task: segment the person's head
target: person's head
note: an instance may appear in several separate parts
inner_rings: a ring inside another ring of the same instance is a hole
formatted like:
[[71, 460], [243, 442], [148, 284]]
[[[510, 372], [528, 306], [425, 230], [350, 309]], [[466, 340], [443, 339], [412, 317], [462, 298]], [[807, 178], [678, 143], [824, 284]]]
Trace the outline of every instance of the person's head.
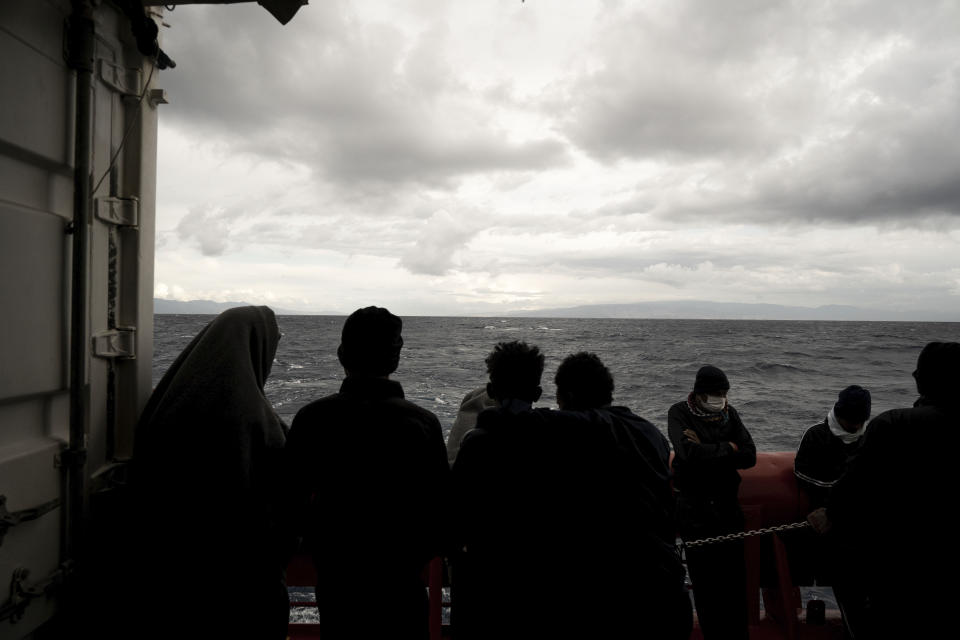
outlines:
[[544, 366], [544, 356], [536, 346], [530, 346], [521, 341], [499, 342], [485, 360], [490, 381], [487, 386], [487, 395], [497, 400], [515, 399], [530, 402], [536, 402], [542, 394], [540, 382]]
[[705, 410], [715, 412], [722, 411], [726, 406], [726, 399], [730, 384], [724, 372], [720, 369], [711, 365], [705, 365], [699, 369], [696, 375], [693, 392], [700, 407]]
[[341, 343], [337, 352], [340, 362], [349, 375], [355, 375], [377, 377], [386, 377], [397, 369], [403, 341], [401, 334], [402, 320], [384, 308], [371, 306], [354, 311], [345, 321], [342, 331]]
[[913, 374], [916, 381], [918, 393], [926, 399], [936, 403], [945, 403], [952, 400], [960, 386], [960, 343], [954, 342], [931, 342], [924, 347], [918, 358], [917, 367]]
[[871, 414], [871, 396], [869, 391], [857, 385], [851, 385], [841, 391], [834, 406], [834, 415], [843, 429], [849, 433], [855, 433], [860, 430]]
[[557, 370], [555, 380], [558, 406], [562, 409], [573, 410], [583, 410], [602, 407], [611, 404], [614, 387], [613, 378], [608, 369], [594, 353], [579, 352], [564, 359]]

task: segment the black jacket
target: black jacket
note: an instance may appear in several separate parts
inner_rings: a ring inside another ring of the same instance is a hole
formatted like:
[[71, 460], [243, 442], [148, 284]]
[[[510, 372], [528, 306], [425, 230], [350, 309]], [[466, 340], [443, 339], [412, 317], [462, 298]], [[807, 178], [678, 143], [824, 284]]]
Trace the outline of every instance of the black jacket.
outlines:
[[960, 412], [954, 407], [932, 405], [921, 399], [914, 408], [889, 410], [871, 420], [858, 450], [851, 458], [846, 472], [834, 486], [828, 499], [827, 513], [834, 526], [833, 532], [846, 546], [848, 553], [868, 588], [881, 624], [894, 634], [909, 630], [912, 637], [937, 637], [947, 634], [950, 607], [955, 606], [955, 572], [958, 568], [958, 553], [952, 539], [955, 528], [956, 476], [956, 453], [960, 444]]
[[811, 510], [825, 505], [829, 491], [845, 471], [848, 458], [857, 450], [860, 444], [860, 439], [850, 443], [846, 443], [832, 433], [826, 420], [807, 429], [802, 438], [795, 457], [794, 472], [799, 486], [809, 497]]
[[[676, 454], [673, 461], [674, 486], [684, 497], [715, 499], [727, 501], [736, 501], [738, 488], [741, 480], [737, 470], [753, 467], [756, 463], [756, 448], [749, 433], [744, 426], [735, 408], [729, 405], [726, 410], [728, 417], [725, 422], [707, 420], [691, 413], [686, 400], [673, 405], [668, 411], [668, 433]], [[683, 433], [686, 428], [696, 432], [700, 440], [699, 444], [687, 438]], [[736, 451], [728, 443], [733, 442], [739, 447]]]
[[[313, 402], [297, 412], [285, 447], [298, 529], [314, 561], [318, 574], [317, 597], [325, 637], [417, 637], [425, 633], [424, 588], [419, 576], [426, 563], [443, 549], [445, 492], [449, 470], [440, 424], [433, 414], [405, 400], [400, 383], [380, 378], [347, 377], [338, 393]], [[376, 601], [367, 603], [362, 596], [369, 594]]]
[[[480, 414], [476, 428], [465, 436], [453, 468], [458, 543], [467, 549], [454, 571], [454, 624], [459, 637], [502, 637], [574, 632], [580, 625], [617, 634], [635, 632], [642, 618], [649, 627], [682, 595], [683, 569], [675, 553], [674, 505], [669, 487], [668, 443], [653, 425], [620, 406], [580, 412], [537, 410], [518, 413], [493, 408]], [[521, 593], [515, 586], [526, 583], [533, 588]]]

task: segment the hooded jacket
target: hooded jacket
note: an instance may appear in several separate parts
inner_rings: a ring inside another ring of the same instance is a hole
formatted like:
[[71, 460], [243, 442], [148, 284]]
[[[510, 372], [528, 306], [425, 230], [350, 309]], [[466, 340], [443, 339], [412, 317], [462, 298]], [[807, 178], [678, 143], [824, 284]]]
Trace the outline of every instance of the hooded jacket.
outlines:
[[[223, 629], [255, 630], [262, 638], [283, 637], [286, 627], [286, 591], [283, 580], [286, 552], [278, 524], [282, 490], [281, 461], [286, 429], [263, 393], [280, 337], [274, 313], [267, 307], [241, 307], [225, 311], [207, 325], [180, 354], [158, 384], [143, 411], [136, 429], [130, 472], [136, 517], [134, 539], [139, 551], [134, 570], [144, 594], [138, 597], [154, 611], [177, 611], [177, 616], [161, 616], [150, 629], [160, 638], [183, 628], [183, 615]], [[203, 575], [218, 585], [209, 591], [191, 583], [191, 577]], [[224, 609], [224, 620], [214, 623], [205, 610]]]

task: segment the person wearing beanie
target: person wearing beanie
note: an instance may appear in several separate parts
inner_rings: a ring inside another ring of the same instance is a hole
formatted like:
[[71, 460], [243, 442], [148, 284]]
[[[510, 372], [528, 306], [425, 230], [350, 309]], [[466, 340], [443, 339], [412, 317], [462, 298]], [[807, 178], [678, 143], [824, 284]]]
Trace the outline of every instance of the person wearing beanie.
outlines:
[[[708, 364], [698, 370], [692, 391], [686, 399], [673, 405], [668, 411], [668, 433], [675, 453], [673, 461], [674, 487], [678, 494], [677, 519], [680, 537], [686, 541], [743, 531], [744, 517], [738, 501], [739, 470], [756, 465], [756, 448], [737, 411], [727, 400], [730, 384], [723, 370]], [[741, 540], [718, 545], [687, 548], [687, 565], [693, 587], [695, 605], [701, 630], [705, 639], [747, 640], [748, 634], [744, 548]]]
[[[802, 438], [795, 457], [794, 472], [799, 487], [808, 498], [811, 510], [823, 507], [826, 503], [831, 489], [845, 472], [848, 460], [859, 448], [871, 410], [871, 396], [869, 390], [857, 385], [851, 385], [841, 391], [834, 405], [823, 421], [807, 429]], [[846, 574], [838, 569], [843, 551], [830, 539], [822, 539], [812, 530], [804, 530], [787, 535], [784, 540], [794, 557], [801, 557], [805, 560], [798, 564], [810, 570], [819, 584], [832, 586], [849, 637], [856, 637], [862, 627], [864, 615], [864, 591], [856, 575]]]
[[449, 470], [440, 423], [434, 414], [404, 399], [403, 386], [388, 377], [397, 369], [403, 341], [401, 320], [385, 308], [369, 307], [355, 311], [345, 321], [337, 354], [346, 374], [339, 392], [306, 405], [295, 416], [285, 448], [292, 496], [289, 516], [307, 551], [312, 555], [317, 575], [316, 596], [321, 634], [325, 638], [426, 638], [428, 634], [427, 602], [421, 573], [426, 564], [443, 550], [445, 521], [444, 509]]
[[813, 511], [808, 518], [817, 530], [833, 538], [843, 549], [841, 571], [859, 577], [866, 590], [865, 637], [947, 637], [955, 626], [950, 612], [955, 605], [954, 569], [959, 565], [956, 544], [938, 544], [943, 536], [951, 536], [953, 531], [960, 406], [955, 399], [960, 383], [960, 342], [931, 342], [921, 350], [913, 376], [920, 396], [913, 407], [888, 410], [873, 418], [853, 456], [848, 461], [846, 471], [831, 489], [826, 508]]
[[847, 460], [858, 448], [871, 412], [871, 396], [869, 391], [857, 385], [851, 385], [841, 391], [835, 404], [823, 421], [807, 429], [803, 436], [795, 457], [794, 471], [799, 485], [809, 499], [811, 508], [815, 509], [825, 505], [828, 492], [844, 472]]

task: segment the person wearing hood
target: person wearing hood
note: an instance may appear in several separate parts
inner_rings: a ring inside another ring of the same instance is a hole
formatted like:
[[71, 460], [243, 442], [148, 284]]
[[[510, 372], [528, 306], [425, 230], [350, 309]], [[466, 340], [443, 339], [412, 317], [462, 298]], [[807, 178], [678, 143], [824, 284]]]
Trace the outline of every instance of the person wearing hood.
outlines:
[[283, 574], [290, 550], [283, 532], [280, 514], [284, 500], [282, 457], [286, 428], [263, 393], [281, 336], [273, 311], [266, 306], [232, 308], [215, 317], [184, 349], [155, 388], [135, 428], [130, 480], [135, 518], [131, 543], [139, 549], [129, 569], [132, 575], [133, 613], [144, 638], [200, 637], [285, 638], [290, 608]]
[[[673, 405], [668, 412], [668, 433], [675, 452], [673, 461], [674, 489], [679, 494], [677, 512], [679, 534], [684, 542], [743, 531], [744, 518], [738, 499], [738, 490], [741, 479], [738, 470], [756, 465], [756, 448], [737, 411], [727, 400], [730, 384], [724, 372], [715, 366], [705, 365], [698, 370], [693, 389], [686, 399]], [[729, 541], [722, 544], [687, 548], [687, 565], [691, 580], [699, 624], [705, 638], [742, 639], [748, 639], [748, 625], [743, 541]]]
[[843, 548], [844, 571], [858, 575], [866, 590], [865, 637], [948, 637], [956, 626], [950, 612], [955, 608], [955, 572], [958, 567], [958, 553], [952, 539], [955, 527], [956, 469], [960, 415], [956, 392], [960, 389], [960, 342], [931, 342], [921, 350], [913, 376], [920, 396], [913, 407], [888, 410], [873, 418], [846, 470], [830, 491], [826, 508], [814, 511], [809, 518], [818, 531], [832, 535]]
[[871, 396], [869, 391], [857, 385], [851, 385], [841, 391], [835, 404], [822, 422], [807, 429], [803, 436], [795, 457], [794, 472], [800, 487], [809, 498], [811, 509], [824, 506], [830, 489], [842, 475], [846, 467], [847, 460], [858, 448], [871, 412]]

